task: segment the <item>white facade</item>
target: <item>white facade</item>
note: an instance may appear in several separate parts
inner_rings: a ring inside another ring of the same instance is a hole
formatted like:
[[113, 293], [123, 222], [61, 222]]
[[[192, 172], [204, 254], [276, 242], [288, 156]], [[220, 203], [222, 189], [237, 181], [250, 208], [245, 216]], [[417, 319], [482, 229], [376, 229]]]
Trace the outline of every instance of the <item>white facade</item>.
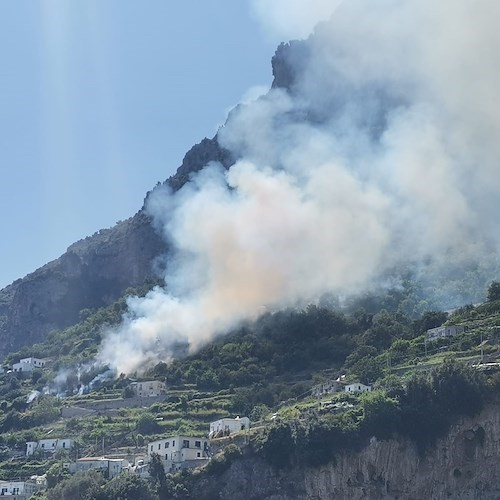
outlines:
[[138, 397], [155, 397], [166, 394], [166, 387], [165, 383], [157, 380], [153, 380], [149, 381], [139, 382], [134, 382], [130, 385]]
[[28, 498], [32, 496], [39, 488], [35, 482], [25, 481], [0, 481], [0, 496], [14, 496], [22, 498]]
[[34, 368], [34, 366], [28, 363], [24, 363], [18, 362], [20, 363], [14, 363], [12, 368], [13, 372], [20, 372], [29, 373], [33, 372]]
[[458, 334], [464, 333], [467, 331], [467, 327], [460, 325], [456, 325], [454, 326], [443, 326], [427, 330], [426, 335], [427, 340], [432, 341], [441, 338], [454, 336]]
[[111, 479], [130, 467], [129, 462], [123, 459], [115, 459], [103, 457], [88, 457], [79, 459], [74, 463], [70, 467], [70, 472], [86, 472], [90, 470], [100, 470], [107, 478]]
[[37, 368], [41, 368], [45, 367], [46, 363], [46, 360], [32, 357], [28, 357], [30, 358], [24, 358], [20, 360], [20, 363], [25, 363], [30, 364], [34, 367]]
[[186, 466], [196, 466], [198, 461], [200, 465], [209, 458], [209, 440], [205, 438], [186, 436], [175, 436], [148, 443], [147, 451], [149, 460], [154, 453], [159, 455], [167, 472], [174, 470], [178, 470]]
[[371, 386], [368, 386], [361, 383], [355, 383], [353, 384], [349, 384], [345, 386], [345, 392], [369, 392], [372, 390]]
[[36, 368], [44, 368], [48, 360], [31, 357], [27, 358], [23, 358], [17, 363], [13, 364], [13, 372], [32, 372]]
[[213, 422], [210, 425], [209, 438], [212, 438], [225, 436], [246, 430], [250, 429], [250, 421], [248, 417], [237, 417], [235, 418], [223, 418]]
[[64, 438], [62, 439], [44, 439], [37, 442], [26, 442], [26, 456], [30, 456], [34, 454], [36, 450], [41, 450], [47, 453], [51, 453], [63, 448], [68, 450], [74, 447], [74, 439]]

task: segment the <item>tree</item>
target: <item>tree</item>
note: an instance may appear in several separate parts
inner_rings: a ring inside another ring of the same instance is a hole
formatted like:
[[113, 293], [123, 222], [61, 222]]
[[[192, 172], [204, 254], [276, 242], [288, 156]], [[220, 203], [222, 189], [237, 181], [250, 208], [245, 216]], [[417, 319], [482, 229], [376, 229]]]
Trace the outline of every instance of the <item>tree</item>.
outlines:
[[[103, 486], [102, 496], [99, 496], [99, 500], [153, 500], [154, 498], [148, 483], [140, 477], [134, 474], [121, 474]], [[160, 496], [160, 498], [169, 498], [164, 496]]]
[[101, 487], [104, 485], [105, 481], [101, 473], [97, 471], [90, 471], [85, 474], [77, 474], [59, 483], [53, 488], [47, 490], [47, 496], [49, 500], [103, 500]]
[[159, 494], [160, 498], [164, 498], [166, 493], [166, 476], [163, 464], [162, 465], [161, 457], [156, 453], [151, 454], [151, 459], [148, 466], [148, 471], [150, 475], [152, 482], [157, 493]]
[[64, 480], [69, 478], [70, 475], [67, 469], [63, 468], [61, 463], [57, 462], [52, 465], [46, 472], [47, 484], [48, 488], [53, 488], [59, 483]]
[[398, 400], [388, 397], [384, 392], [378, 391], [363, 393], [361, 399], [361, 403], [363, 410], [364, 417], [363, 424], [366, 430], [370, 434], [383, 439], [391, 437], [400, 428], [400, 416]]
[[490, 302], [500, 300], [500, 282], [496, 281], [493, 281], [489, 286], [487, 292], [487, 301]]
[[437, 400], [445, 413], [451, 417], [464, 414], [470, 416], [477, 414], [483, 408], [486, 384], [483, 374], [474, 368], [456, 362], [452, 360], [448, 360], [433, 371], [431, 379], [432, 387], [435, 392]]
[[154, 433], [158, 430], [158, 424], [154, 416], [148, 413], [145, 413], [139, 417], [136, 424], [136, 429], [140, 434], [147, 435]]

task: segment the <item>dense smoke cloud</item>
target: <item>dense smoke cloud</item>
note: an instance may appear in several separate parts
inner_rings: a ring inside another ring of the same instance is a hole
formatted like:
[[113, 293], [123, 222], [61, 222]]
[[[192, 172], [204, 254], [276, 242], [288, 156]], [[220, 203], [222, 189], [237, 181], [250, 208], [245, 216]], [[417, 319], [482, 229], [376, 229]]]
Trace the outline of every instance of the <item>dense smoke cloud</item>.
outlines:
[[150, 198], [147, 209], [175, 250], [165, 276], [166, 287], [153, 290], [144, 298], [129, 298], [129, 312], [120, 328], [106, 337], [100, 357], [122, 372], [130, 372], [152, 360], [167, 359], [176, 343], [186, 341], [194, 349], [245, 319], [256, 317], [265, 309], [308, 303], [331, 291], [345, 295], [371, 288], [402, 267], [411, 268], [427, 285], [446, 289], [445, 279], [452, 283], [461, 270], [487, 271], [489, 280], [497, 268], [498, 233], [500, 133], [500, 70], [495, 60], [500, 48], [500, 35], [495, 25], [500, 5], [491, 0], [475, 3], [463, 0], [436, 2], [428, 0], [352, 0], [341, 5], [331, 20], [320, 25], [306, 43], [281, 48], [291, 70], [290, 91], [276, 88], [254, 102], [236, 108], [218, 134], [219, 142], [239, 159], [228, 172], [217, 164], [208, 165], [176, 194], [158, 188]]

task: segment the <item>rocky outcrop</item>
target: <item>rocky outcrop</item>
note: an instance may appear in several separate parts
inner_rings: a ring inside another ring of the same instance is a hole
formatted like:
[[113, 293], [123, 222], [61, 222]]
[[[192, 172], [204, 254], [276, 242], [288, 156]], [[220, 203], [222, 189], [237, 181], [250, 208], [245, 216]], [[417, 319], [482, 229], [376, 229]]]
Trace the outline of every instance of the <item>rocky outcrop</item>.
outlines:
[[[42, 340], [49, 331], [66, 327], [77, 323], [81, 309], [104, 306], [121, 296], [126, 288], [140, 285], [148, 278], [156, 276], [154, 266], [158, 257], [166, 252], [167, 248], [155, 231], [148, 216], [141, 210], [135, 216], [108, 229], [102, 230], [70, 246], [65, 254], [25, 277], [0, 290], [0, 358], [11, 351]], [[211, 139], [205, 138], [187, 152], [175, 175], [164, 182], [174, 191], [179, 190], [193, 174], [215, 160], [228, 169], [236, 160], [230, 152], [219, 145], [217, 136]], [[274, 79], [273, 87], [292, 88], [297, 74], [307, 59], [308, 47], [304, 42], [291, 42], [279, 46], [272, 61]]]
[[500, 406], [492, 405], [475, 418], [464, 418], [453, 426], [446, 438], [439, 440], [434, 448], [424, 456], [420, 456], [412, 443], [401, 439], [379, 441], [373, 438], [367, 447], [359, 453], [346, 453], [339, 456], [336, 462], [317, 468], [294, 468], [287, 470], [274, 470], [261, 458], [247, 457], [235, 461], [227, 471], [219, 477], [202, 479], [199, 490], [207, 493], [199, 499], [217, 498], [221, 500], [244, 498], [251, 500], [328, 500], [332, 499], [359, 500], [363, 499], [408, 500], [428, 499], [437, 500], [452, 499], [463, 500], [491, 500], [500, 498]]
[[306, 41], [302, 40], [294, 40], [287, 43], [281, 43], [278, 47], [272, 59], [272, 65], [273, 79], [272, 88], [280, 88], [292, 91], [297, 81], [298, 76], [303, 74], [310, 56], [310, 48]]
[[[95, 308], [107, 305], [120, 297], [127, 288], [142, 285], [146, 279], [159, 276], [155, 267], [158, 257], [169, 250], [154, 229], [151, 220], [142, 209], [133, 217], [117, 224], [112, 228], [102, 230], [70, 246], [62, 256], [0, 291], [0, 359], [8, 353], [41, 340], [52, 330], [66, 327], [78, 322], [80, 310], [87, 308]], [[205, 139], [191, 149], [186, 155], [176, 174], [165, 182], [175, 191], [179, 189], [189, 180], [190, 176], [211, 161], [220, 161], [227, 169], [233, 161], [230, 154], [219, 146], [216, 138]]]
[[154, 277], [152, 261], [166, 249], [165, 245], [154, 231], [148, 218], [142, 211], [133, 217], [116, 225], [110, 229], [103, 230], [70, 246], [65, 254], [22, 279], [15, 282], [0, 292], [0, 314], [3, 318], [0, 330], [0, 356], [26, 345], [40, 341], [49, 331], [62, 328], [76, 323], [79, 319], [79, 312], [85, 308], [95, 308], [110, 304], [120, 296], [127, 287], [143, 285], [145, 279]]

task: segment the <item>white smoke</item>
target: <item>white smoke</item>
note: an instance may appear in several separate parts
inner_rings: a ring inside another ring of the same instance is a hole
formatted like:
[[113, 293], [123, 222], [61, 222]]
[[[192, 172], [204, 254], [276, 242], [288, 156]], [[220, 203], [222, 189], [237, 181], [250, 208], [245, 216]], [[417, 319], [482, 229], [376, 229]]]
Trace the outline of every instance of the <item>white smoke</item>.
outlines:
[[227, 173], [219, 164], [210, 164], [177, 193], [156, 189], [146, 207], [175, 250], [165, 276], [166, 289], [156, 288], [144, 298], [129, 298], [129, 310], [121, 327], [107, 336], [99, 358], [122, 372], [131, 372], [156, 359], [168, 360], [178, 342], [187, 342], [193, 350], [246, 318], [257, 317], [264, 307], [280, 307], [312, 301], [329, 291], [350, 294], [371, 286], [391, 269], [411, 263], [423, 277], [439, 281], [443, 271], [473, 262], [495, 266], [498, 244], [500, 129], [500, 70], [495, 59], [500, 47], [500, 34], [495, 25], [500, 5], [491, 0], [473, 4], [465, 0], [444, 0], [438, 4], [429, 0], [352, 0], [341, 5], [330, 22], [321, 24], [302, 49], [284, 47], [290, 66], [296, 65], [291, 93], [277, 88], [254, 102], [236, 108], [218, 134], [219, 142], [239, 159]]
[[252, 0], [251, 4], [254, 12], [264, 27], [270, 34], [278, 36], [280, 39], [303, 38], [308, 36], [318, 22], [330, 17], [342, 0]]

